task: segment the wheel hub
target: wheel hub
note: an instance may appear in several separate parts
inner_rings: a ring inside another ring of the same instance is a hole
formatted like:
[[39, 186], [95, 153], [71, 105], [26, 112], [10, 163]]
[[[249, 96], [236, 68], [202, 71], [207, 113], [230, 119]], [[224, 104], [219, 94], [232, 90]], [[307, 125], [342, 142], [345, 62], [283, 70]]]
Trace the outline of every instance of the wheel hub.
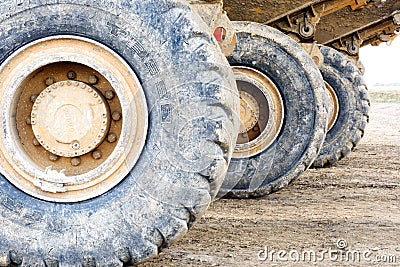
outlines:
[[139, 158], [146, 141], [148, 122], [148, 111], [145, 96], [139, 80], [133, 70], [118, 54], [98, 42], [85, 38], [74, 36], [53, 36], [34, 41], [16, 51], [4, 62], [0, 65], [0, 120], [3, 124], [3, 129], [0, 133], [0, 172], [14, 185], [29, 195], [48, 201], [57, 202], [77, 202], [96, 197], [110, 190], [122, 181], [132, 169]]
[[255, 127], [259, 119], [259, 115], [260, 111], [259, 106], [256, 99], [250, 94], [244, 91], [239, 92], [241, 108], [240, 111], [240, 119], [242, 123], [241, 124], [239, 133], [242, 134], [246, 133]]
[[267, 76], [255, 69], [242, 66], [237, 66], [233, 68], [241, 102], [241, 108], [240, 115], [241, 125], [235, 148], [233, 155], [234, 158], [245, 158], [259, 154], [266, 149], [275, 141], [279, 134], [283, 124], [284, 114], [283, 100], [277, 87]]
[[332, 129], [336, 122], [338, 118], [339, 114], [339, 101], [337, 96], [334, 90], [330, 84], [325, 81], [325, 86], [328, 91], [328, 95], [329, 95], [328, 101], [330, 102], [330, 107], [328, 111], [328, 131]]
[[40, 93], [35, 102], [31, 114], [31, 122], [33, 131], [38, 141], [45, 149], [54, 154], [63, 157], [75, 157], [80, 156], [92, 151], [102, 143], [107, 134], [110, 122], [110, 114], [105, 102], [98, 91], [82, 82], [74, 81], [63, 81], [54, 84], [48, 87]]

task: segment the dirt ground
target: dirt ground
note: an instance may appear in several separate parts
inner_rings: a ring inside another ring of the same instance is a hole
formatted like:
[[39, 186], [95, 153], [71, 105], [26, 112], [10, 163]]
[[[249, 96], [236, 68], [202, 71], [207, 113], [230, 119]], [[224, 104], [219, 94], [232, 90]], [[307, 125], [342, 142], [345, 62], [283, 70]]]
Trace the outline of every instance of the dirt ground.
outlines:
[[262, 266], [400, 266], [400, 103], [379, 103], [372, 103], [371, 120], [364, 139], [355, 152], [334, 167], [323, 169], [309, 170], [290, 186], [279, 192], [259, 199], [247, 200], [234, 200], [226, 199], [215, 202], [206, 213], [183, 239], [163, 251], [159, 257], [139, 266], [141, 267], [170, 266], [227, 266], [231, 267]]

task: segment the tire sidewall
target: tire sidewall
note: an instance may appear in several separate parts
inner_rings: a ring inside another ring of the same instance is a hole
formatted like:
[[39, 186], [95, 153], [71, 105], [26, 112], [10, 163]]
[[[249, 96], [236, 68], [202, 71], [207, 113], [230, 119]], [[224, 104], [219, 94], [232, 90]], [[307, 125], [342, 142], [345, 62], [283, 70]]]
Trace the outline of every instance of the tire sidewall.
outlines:
[[[316, 66], [299, 46], [288, 37], [274, 29], [250, 23], [244, 23], [239, 26], [237, 45], [232, 55], [227, 58], [231, 65], [242, 65], [256, 69], [269, 77], [276, 85], [283, 99], [285, 116], [283, 126], [279, 135], [271, 146], [256, 156], [245, 159], [232, 159], [230, 167], [220, 195], [227, 194], [228, 197], [254, 197], [261, 196], [280, 189], [288, 184], [310, 165], [322, 143], [324, 133], [323, 126], [326, 121], [322, 108], [322, 94], [316, 98], [317, 90], [322, 91], [322, 79]], [[257, 29], [254, 34], [252, 29]]]

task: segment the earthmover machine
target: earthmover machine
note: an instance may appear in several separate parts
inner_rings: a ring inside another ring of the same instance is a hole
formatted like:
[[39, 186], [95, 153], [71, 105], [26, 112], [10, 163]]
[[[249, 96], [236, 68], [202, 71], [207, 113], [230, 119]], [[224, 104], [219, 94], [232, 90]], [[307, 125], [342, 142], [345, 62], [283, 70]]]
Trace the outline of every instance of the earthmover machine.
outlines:
[[367, 90], [362, 78], [362, 65], [358, 59], [359, 47], [391, 41], [400, 30], [400, 8], [397, 0], [356, 0], [274, 1], [162, 0], [1, 0], [0, 5], [0, 222], [0, 266], [131, 266], [156, 255], [188, 230], [216, 196], [257, 197], [276, 191], [291, 182], [310, 166], [321, 167], [335, 163], [354, 149], [362, 137], [368, 118], [369, 103]]

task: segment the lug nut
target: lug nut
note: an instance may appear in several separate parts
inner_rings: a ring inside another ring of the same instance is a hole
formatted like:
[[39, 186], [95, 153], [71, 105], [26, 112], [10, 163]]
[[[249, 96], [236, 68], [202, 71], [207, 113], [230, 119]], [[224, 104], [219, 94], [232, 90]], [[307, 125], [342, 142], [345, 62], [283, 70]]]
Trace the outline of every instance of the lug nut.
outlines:
[[112, 119], [115, 121], [119, 121], [121, 118], [121, 114], [117, 111], [116, 111], [112, 113]]
[[107, 90], [104, 94], [105, 98], [108, 100], [112, 100], [115, 96], [115, 94], [113, 90]]
[[81, 158], [79, 157], [75, 157], [71, 159], [71, 165], [77, 167], [75, 166], [79, 166], [81, 163]]
[[30, 100], [33, 104], [35, 102], [38, 96], [38, 94], [32, 94], [30, 98]]
[[107, 136], [107, 140], [109, 143], [113, 143], [116, 142], [117, 138], [116, 134], [112, 133], [111, 133]]
[[31, 117], [32, 116], [26, 116], [25, 120], [27, 125], [31, 125], [32, 124]]
[[39, 141], [35, 138], [33, 138], [32, 142], [34, 146], [40, 146], [40, 145]]
[[93, 151], [92, 155], [93, 159], [97, 160], [102, 158], [102, 152], [100, 150], [97, 150]]
[[69, 71], [67, 74], [67, 78], [70, 80], [75, 80], [77, 76], [77, 74], [73, 71]]
[[53, 161], [54, 162], [58, 160], [59, 158], [60, 157], [52, 153], [51, 152], [49, 157], [50, 161]]
[[45, 80], [45, 84], [48, 86], [50, 86], [56, 82], [56, 81], [53, 77], [49, 77]]
[[72, 149], [76, 150], [80, 149], [80, 143], [78, 141], [74, 141], [71, 145]]
[[98, 78], [98, 77], [94, 75], [90, 75], [88, 81], [89, 84], [93, 85], [97, 84], [99, 79]]

